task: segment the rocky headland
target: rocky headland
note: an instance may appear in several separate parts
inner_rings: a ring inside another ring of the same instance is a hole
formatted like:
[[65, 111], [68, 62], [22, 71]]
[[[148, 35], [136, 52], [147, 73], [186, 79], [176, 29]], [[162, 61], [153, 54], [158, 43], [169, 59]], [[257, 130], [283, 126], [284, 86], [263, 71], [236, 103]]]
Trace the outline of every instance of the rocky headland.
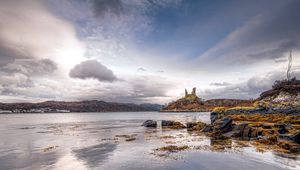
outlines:
[[185, 88], [185, 96], [175, 101], [170, 103], [166, 106], [162, 108], [161, 112], [207, 112], [211, 111], [215, 108], [218, 107], [222, 107], [229, 108], [237, 106], [249, 106], [253, 105], [253, 100], [230, 99], [217, 99], [205, 100], [197, 96], [196, 92], [196, 88], [193, 88], [192, 92], [190, 93], [189, 94]]
[[[206, 124], [202, 122], [189, 122], [184, 125], [179, 125], [179, 123], [171, 123], [168, 127], [181, 129], [186, 128], [191, 131], [196, 131], [204, 134], [215, 140], [221, 141], [229, 139], [233, 139], [241, 141], [245, 141], [254, 146], [259, 150], [264, 150], [266, 149], [282, 153], [300, 153], [300, 80], [293, 79], [289, 80], [276, 81], [270, 90], [261, 93], [260, 97], [255, 100], [246, 102], [240, 102], [245, 105], [239, 105], [237, 101], [232, 107], [226, 105], [215, 107], [210, 114], [210, 124]], [[194, 89], [191, 94], [186, 93], [185, 97], [182, 98], [164, 108], [163, 111], [177, 111], [181, 109], [187, 109], [189, 111], [199, 111], [203, 108], [209, 110], [205, 105], [204, 102], [197, 97]], [[152, 122], [152, 126], [145, 126], [148, 127], [153, 127], [157, 125]]]

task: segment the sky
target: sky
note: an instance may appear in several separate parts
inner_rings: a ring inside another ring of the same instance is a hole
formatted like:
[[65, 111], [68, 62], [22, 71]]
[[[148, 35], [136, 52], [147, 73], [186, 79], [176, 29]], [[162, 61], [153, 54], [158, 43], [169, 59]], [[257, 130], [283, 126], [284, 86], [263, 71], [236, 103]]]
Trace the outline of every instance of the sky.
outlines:
[[0, 0], [0, 102], [39, 102], [49, 100], [63, 101], [102, 100], [112, 102], [153, 103], [166, 104], [182, 96], [186, 87], [189, 91], [196, 86], [198, 96], [204, 99], [224, 98], [243, 99], [253, 99], [258, 97], [261, 92], [270, 89], [275, 80], [285, 79], [288, 62], [287, 58], [291, 49], [293, 57], [292, 76], [300, 78], [300, 0], [229, 0], [225, 1], [219, 0], [63, 0]]

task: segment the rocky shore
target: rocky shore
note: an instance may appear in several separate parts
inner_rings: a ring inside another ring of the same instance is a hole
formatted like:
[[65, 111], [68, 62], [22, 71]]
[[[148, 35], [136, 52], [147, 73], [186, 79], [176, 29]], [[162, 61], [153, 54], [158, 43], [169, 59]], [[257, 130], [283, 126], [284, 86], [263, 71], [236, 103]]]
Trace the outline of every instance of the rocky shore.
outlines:
[[[141, 125], [150, 128], [157, 128], [157, 127], [182, 130], [183, 129], [194, 132], [201, 133], [209, 137], [215, 141], [224, 142], [229, 139], [237, 140], [243, 142], [248, 142], [247, 146], [248, 145], [252, 145], [259, 150], [271, 150], [277, 152], [283, 153], [296, 154], [300, 153], [300, 115], [266, 114], [255, 114], [251, 115], [239, 114], [224, 115], [224, 114], [216, 111], [212, 111], [210, 118], [212, 123], [208, 124], [201, 122], [187, 122], [185, 125], [180, 122], [167, 120], [162, 120], [160, 125], [157, 121], [151, 120], [146, 121]], [[169, 147], [169, 149], [176, 148], [174, 147]], [[164, 150], [167, 148], [165, 146]]]
[[[260, 97], [252, 102], [240, 102], [244, 104], [239, 106], [237, 101], [232, 107], [228, 107], [228, 105], [223, 105], [223, 107], [215, 107], [210, 114], [210, 124], [206, 124], [201, 122], [189, 122], [185, 125], [179, 126], [177, 121], [175, 128], [179, 127], [181, 128], [185, 127], [187, 130], [201, 132], [213, 139], [220, 140], [233, 139], [243, 141], [247, 141], [259, 149], [269, 149], [277, 152], [290, 153], [300, 153], [300, 80], [293, 79], [289, 80], [276, 81], [270, 90], [261, 93]], [[163, 109], [171, 111], [173, 107], [176, 112], [178, 107], [182, 112], [183, 108], [187, 108], [193, 104], [197, 103], [204, 108], [204, 103], [199, 103], [199, 99], [196, 95], [194, 88], [191, 94], [186, 93], [185, 97], [171, 104]], [[187, 109], [190, 111], [194, 109]]]

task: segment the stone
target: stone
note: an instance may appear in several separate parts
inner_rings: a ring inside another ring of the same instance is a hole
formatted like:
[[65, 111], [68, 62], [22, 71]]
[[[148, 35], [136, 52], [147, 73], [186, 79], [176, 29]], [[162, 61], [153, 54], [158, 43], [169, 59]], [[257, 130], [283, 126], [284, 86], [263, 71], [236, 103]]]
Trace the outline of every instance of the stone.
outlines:
[[215, 131], [219, 131], [223, 133], [230, 131], [232, 128], [232, 119], [231, 119], [227, 117], [221, 119], [217, 119], [213, 124], [213, 130]]
[[185, 126], [181, 123], [176, 121], [164, 120], [161, 121], [161, 126], [164, 127], [168, 127], [174, 129], [186, 128], [186, 126]]
[[205, 125], [204, 128], [202, 128], [201, 132], [208, 132], [212, 131], [212, 126], [210, 125]]
[[146, 120], [142, 125], [142, 126], [149, 127], [157, 127], [157, 122], [153, 120]]
[[199, 131], [203, 129], [204, 126], [206, 126], [206, 124], [202, 122], [198, 121], [200, 122], [188, 122], [186, 125], [187, 129], [190, 130], [195, 130]]
[[196, 122], [187, 122], [186, 125], [187, 128], [189, 129], [193, 128], [196, 124]]
[[241, 137], [245, 138], [249, 138], [250, 136], [251, 131], [251, 127], [247, 126], [246, 126], [243, 131], [243, 136]]
[[300, 144], [300, 132], [296, 132], [298, 133], [290, 134], [279, 134], [279, 138], [286, 140], [289, 140], [297, 143]]
[[216, 112], [211, 112], [210, 115], [211, 124], [213, 124], [219, 117], [218, 113]]
[[191, 94], [194, 95], [196, 95], [196, 88], [195, 86], [192, 90]]
[[173, 121], [166, 120], [162, 120], [161, 122], [161, 126], [172, 126], [173, 125]]
[[287, 131], [286, 126], [284, 123], [277, 122], [279, 123], [277, 123], [274, 125], [277, 129], [278, 127], [278, 133], [283, 134], [288, 133], [288, 129]]
[[268, 124], [264, 124], [263, 123], [262, 128], [267, 129], [271, 129], [272, 128], [271, 125]]
[[243, 135], [245, 127], [248, 127], [248, 124], [244, 123], [242, 124], [240, 124], [235, 127], [234, 130], [235, 133], [234, 134], [235, 137], [243, 137]]
[[251, 128], [251, 132], [249, 137], [251, 138], [255, 138], [259, 136], [259, 131], [257, 129]]

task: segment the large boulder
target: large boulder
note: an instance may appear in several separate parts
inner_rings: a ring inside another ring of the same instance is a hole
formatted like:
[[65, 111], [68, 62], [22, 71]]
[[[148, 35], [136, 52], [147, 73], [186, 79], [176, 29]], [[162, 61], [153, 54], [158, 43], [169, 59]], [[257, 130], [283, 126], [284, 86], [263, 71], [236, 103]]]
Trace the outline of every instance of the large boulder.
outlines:
[[206, 125], [205, 123], [198, 121], [200, 122], [188, 122], [186, 125], [186, 126], [188, 130], [199, 131], [203, 129]]
[[248, 127], [248, 124], [244, 123], [242, 124], [236, 125], [233, 130], [234, 132], [233, 136], [236, 137], [243, 137], [245, 128]]
[[157, 122], [153, 120], [146, 120], [142, 125], [142, 126], [149, 127], [157, 127]]
[[234, 132], [233, 137], [245, 138], [249, 139], [247, 138], [255, 138], [262, 135], [262, 131], [259, 130], [255, 128], [253, 128], [249, 126], [247, 125], [249, 124], [244, 123], [242, 124], [236, 125], [233, 130]]
[[283, 134], [288, 133], [288, 129], [287, 131], [286, 126], [284, 123], [277, 123], [274, 125], [277, 129], [278, 127], [278, 133]]
[[177, 129], [186, 128], [186, 126], [181, 123], [177, 121], [163, 120], [161, 122], [161, 126], [164, 127], [172, 128], [173, 129]]
[[210, 115], [211, 124], [213, 124], [218, 118], [218, 113], [216, 112], [211, 112]]
[[232, 119], [227, 117], [224, 118], [215, 120], [213, 124], [213, 131], [218, 131], [222, 133], [224, 133], [230, 131], [232, 128]]

